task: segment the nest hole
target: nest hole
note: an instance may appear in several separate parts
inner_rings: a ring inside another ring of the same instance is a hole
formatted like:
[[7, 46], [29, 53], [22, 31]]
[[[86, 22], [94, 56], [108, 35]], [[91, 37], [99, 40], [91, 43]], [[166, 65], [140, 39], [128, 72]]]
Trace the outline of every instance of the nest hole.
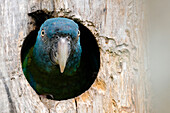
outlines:
[[[94, 36], [91, 31], [77, 20], [72, 20], [74, 21], [78, 24], [80, 32], [81, 32], [80, 37], [80, 41], [82, 49], [81, 61], [80, 62], [80, 67], [79, 67], [82, 71], [76, 74], [77, 78], [76, 77], [74, 78], [78, 80], [71, 79], [72, 81], [66, 86], [62, 87], [62, 85], [61, 86], [59, 89], [56, 89], [55, 97], [53, 97], [53, 94], [52, 94], [45, 96], [49, 99], [58, 100], [64, 100], [76, 97], [80, 95], [90, 88], [91, 86], [94, 82], [97, 76], [100, 66], [100, 55], [99, 48]], [[25, 39], [21, 50], [21, 62], [23, 63], [29, 51], [34, 45], [35, 44], [37, 35], [41, 25], [42, 23], [43, 25], [44, 21], [50, 18], [54, 18], [53, 13], [53, 12], [48, 13], [44, 11], [40, 10], [29, 14], [27, 15], [31, 16], [35, 23], [33, 25], [35, 26], [35, 30], [31, 31]], [[59, 78], [61, 82], [57, 83], [59, 84], [64, 84], [62, 83], [65, 82], [70, 81], [69, 75], [68, 77], [64, 77], [60, 76]], [[42, 95], [44, 94], [37, 93], [37, 94]], [[77, 88], [73, 89], [75, 88], [73, 87], [79, 87]], [[56, 78], [57, 80], [57, 76], [56, 74]], [[82, 74], [82, 77], [78, 77], [81, 76]]]

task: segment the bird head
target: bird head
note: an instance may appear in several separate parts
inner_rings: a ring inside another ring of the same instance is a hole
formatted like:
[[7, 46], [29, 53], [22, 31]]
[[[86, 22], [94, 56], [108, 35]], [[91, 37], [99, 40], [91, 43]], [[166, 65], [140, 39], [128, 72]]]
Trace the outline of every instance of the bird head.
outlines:
[[[80, 33], [78, 27], [78, 25], [73, 21], [69, 19], [65, 18], [53, 18], [45, 21], [40, 28], [37, 39], [36, 44], [37, 47], [42, 50], [43, 48], [43, 52], [42, 53], [48, 54], [50, 59], [50, 62], [54, 65], [59, 65], [60, 69], [60, 72], [63, 73], [65, 69], [69, 57], [80, 43], [80, 38], [79, 40]], [[42, 55], [44, 54], [38, 53]]]

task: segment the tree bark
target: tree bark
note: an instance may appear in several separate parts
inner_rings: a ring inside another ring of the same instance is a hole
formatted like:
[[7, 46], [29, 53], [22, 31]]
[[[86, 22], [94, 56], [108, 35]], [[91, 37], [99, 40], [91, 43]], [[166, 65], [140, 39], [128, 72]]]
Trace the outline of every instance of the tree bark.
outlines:
[[[0, 0], [0, 31], [1, 29], [0, 38], [0, 93], [1, 91], [0, 110], [2, 113], [13, 112], [23, 113], [32, 112], [43, 113], [50, 112], [65, 113], [63, 112], [74, 113], [76, 112], [81, 113], [128, 113], [145, 113], [150, 112], [149, 93], [148, 89], [149, 89], [147, 78], [147, 71], [146, 44], [147, 41], [145, 35], [145, 19], [144, 0]], [[38, 95], [34, 91], [29, 84], [23, 74], [21, 66], [21, 59], [20, 57], [21, 47], [25, 37], [34, 29], [33, 25], [30, 25], [31, 19], [27, 14], [34, 11], [46, 9], [49, 11], [56, 11], [58, 16], [63, 16], [70, 17], [81, 20], [81, 23], [87, 27], [95, 36], [99, 46], [101, 58], [100, 59], [100, 69], [97, 78], [89, 90], [79, 96], [72, 99], [57, 101], [45, 99], [40, 100]]]

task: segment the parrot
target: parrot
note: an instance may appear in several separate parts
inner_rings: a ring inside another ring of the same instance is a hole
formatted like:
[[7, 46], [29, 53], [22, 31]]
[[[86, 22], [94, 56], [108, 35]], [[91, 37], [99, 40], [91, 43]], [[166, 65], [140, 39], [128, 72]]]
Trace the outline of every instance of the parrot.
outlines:
[[90, 88], [97, 76], [100, 66], [100, 56], [99, 49], [96, 42], [94, 37], [90, 31], [81, 24], [79, 24], [71, 19], [66, 18], [62, 17], [50, 18], [44, 21], [39, 28], [34, 31], [32, 31], [26, 39], [24, 43], [21, 51], [21, 55], [22, 69], [25, 76], [30, 85], [38, 95], [43, 96], [50, 99], [57, 100], [63, 100], [73, 98], [81, 94]]

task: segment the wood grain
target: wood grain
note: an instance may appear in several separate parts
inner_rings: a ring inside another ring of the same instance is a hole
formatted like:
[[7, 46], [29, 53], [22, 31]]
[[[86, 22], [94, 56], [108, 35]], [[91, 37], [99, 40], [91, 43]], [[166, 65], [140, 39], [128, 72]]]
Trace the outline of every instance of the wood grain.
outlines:
[[[1, 95], [0, 106], [0, 111], [4, 113], [10, 112], [27, 113], [31, 112], [42, 113], [76, 113], [74, 112], [83, 113], [145, 113], [149, 112], [150, 108], [148, 92], [147, 69], [147, 63], [145, 51], [146, 50], [145, 23], [145, 19], [144, 0], [28, 0], [0, 0], [0, 27], [1, 31], [0, 36], [0, 91]], [[38, 95], [35, 93], [26, 80], [23, 74], [21, 67], [20, 55], [21, 47], [25, 37], [35, 28], [30, 22], [32, 20], [27, 14], [37, 10], [44, 10], [55, 11], [58, 16], [72, 17], [73, 19], [77, 19], [89, 29], [90, 29], [96, 38], [97, 41], [100, 48], [101, 59], [101, 66], [96, 80], [90, 89], [83, 94], [75, 98], [62, 101], [57, 101], [45, 99], [40, 100]]]

